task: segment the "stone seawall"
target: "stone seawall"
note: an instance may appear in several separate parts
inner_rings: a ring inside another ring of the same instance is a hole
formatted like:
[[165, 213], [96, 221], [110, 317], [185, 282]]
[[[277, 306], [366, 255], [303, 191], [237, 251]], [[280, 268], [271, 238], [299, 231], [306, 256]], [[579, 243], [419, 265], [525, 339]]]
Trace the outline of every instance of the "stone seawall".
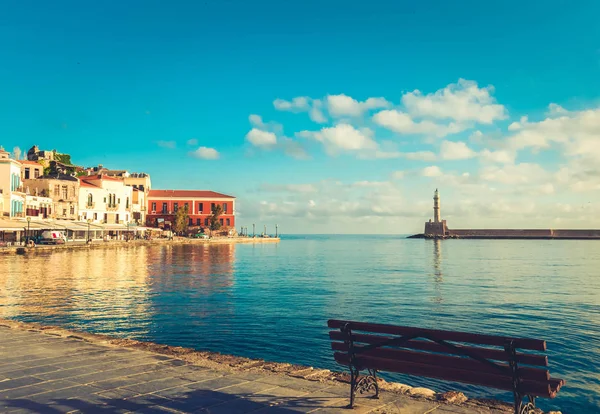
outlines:
[[563, 230], [545, 229], [448, 229], [444, 235], [436, 234], [417, 234], [407, 237], [410, 238], [444, 239], [520, 239], [543, 240], [552, 240], [556, 239], [569, 240], [600, 240], [600, 230], [579, 229], [571, 230], [567, 229]]
[[61, 245], [37, 245], [34, 247], [12, 246], [8, 247], [0, 247], [0, 254], [31, 254], [55, 251], [86, 249], [94, 249], [117, 248], [140, 246], [165, 245], [200, 245], [223, 244], [234, 244], [243, 243], [247, 244], [278, 243], [281, 238], [265, 238], [259, 237], [255, 238], [243, 237], [222, 237], [210, 239], [194, 239], [176, 237], [172, 240], [165, 239], [145, 240], [117, 241], [115, 240], [107, 241], [97, 240], [89, 244], [82, 242], [71, 242]]

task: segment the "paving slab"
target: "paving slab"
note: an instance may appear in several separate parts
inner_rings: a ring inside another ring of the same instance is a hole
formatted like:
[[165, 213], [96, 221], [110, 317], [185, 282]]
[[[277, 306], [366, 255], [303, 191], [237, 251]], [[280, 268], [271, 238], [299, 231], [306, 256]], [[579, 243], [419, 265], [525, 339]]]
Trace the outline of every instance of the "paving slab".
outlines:
[[[257, 371], [247, 371], [214, 365], [209, 368], [192, 364], [174, 357], [137, 349], [127, 349], [98, 342], [58, 336], [50, 336], [43, 331], [27, 330], [0, 325], [0, 412], [49, 414], [68, 413], [190, 413], [218, 414], [273, 413], [348, 413], [348, 385], [329, 381], [320, 382]], [[376, 413], [421, 414], [436, 412], [445, 413], [464, 413], [464, 409], [429, 401], [419, 401], [407, 396], [384, 392], [379, 400], [359, 396], [353, 414]]]

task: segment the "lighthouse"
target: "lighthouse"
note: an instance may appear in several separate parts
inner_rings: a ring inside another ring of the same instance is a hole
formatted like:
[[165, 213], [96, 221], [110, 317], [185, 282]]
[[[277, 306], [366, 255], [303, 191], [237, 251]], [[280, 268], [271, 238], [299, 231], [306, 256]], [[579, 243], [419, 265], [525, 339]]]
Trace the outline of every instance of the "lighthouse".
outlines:
[[429, 221], [425, 223], [425, 227], [424, 236], [427, 238], [446, 238], [447, 232], [446, 221], [441, 219], [440, 202], [439, 192], [437, 188], [434, 193], [433, 202], [434, 200], [433, 211], [434, 214], [433, 221], [430, 218]]
[[440, 206], [439, 193], [437, 188], [435, 191], [433, 201], [434, 199], [434, 208], [433, 206], [434, 214], [434, 222], [436, 223], [440, 223], [441, 221]]

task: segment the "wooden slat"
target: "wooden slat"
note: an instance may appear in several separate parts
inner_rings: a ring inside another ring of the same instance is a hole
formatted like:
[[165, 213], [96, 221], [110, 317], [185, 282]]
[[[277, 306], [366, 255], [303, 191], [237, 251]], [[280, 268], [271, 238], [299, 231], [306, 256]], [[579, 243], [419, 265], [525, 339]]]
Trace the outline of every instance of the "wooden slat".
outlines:
[[[410, 363], [366, 356], [361, 356], [356, 359], [358, 365], [382, 371], [399, 373], [459, 382], [495, 388], [509, 391], [512, 390], [512, 380], [507, 377], [467, 371], [451, 368], [439, 367], [414, 363]], [[557, 392], [551, 389], [551, 381], [540, 382], [542, 381], [523, 380], [521, 383], [521, 393], [549, 398], [554, 398]], [[333, 356], [338, 363], [348, 366], [349, 362], [347, 354], [335, 352]]]
[[546, 351], [546, 342], [542, 340], [522, 338], [517, 338], [459, 332], [418, 328], [381, 324], [366, 323], [353, 321], [329, 320], [327, 325], [331, 328], [340, 328], [349, 323], [352, 330], [362, 331], [374, 333], [388, 334], [406, 336], [411, 336], [416, 335], [422, 337], [427, 337], [439, 340], [468, 343], [483, 345], [489, 345], [502, 346], [508, 341], [513, 341], [516, 348], [542, 351]]
[[[451, 356], [386, 348], [380, 348], [368, 350], [360, 352], [360, 347], [357, 346], [358, 357], [366, 356], [384, 359], [429, 365], [436, 367], [451, 368], [482, 373], [499, 376], [504, 376], [512, 379], [512, 375], [509, 366], [505, 364], [497, 364], [502, 367], [503, 371], [494, 367], [469, 358], [463, 358]], [[520, 378], [538, 381], [548, 381], [550, 378], [549, 371], [535, 368], [520, 368], [519, 371]], [[332, 342], [332, 349], [336, 351], [348, 351], [347, 344], [336, 342]]]
[[[412, 340], [404, 343], [399, 347], [439, 353], [461, 355], [460, 353], [442, 345], [425, 340]], [[476, 353], [480, 356], [489, 359], [505, 362], [509, 360], [507, 353], [501, 350], [477, 347], [472, 347], [460, 345], [455, 345], [459, 348], [466, 351]], [[547, 356], [541, 355], [530, 355], [521, 353], [517, 353], [517, 362], [523, 364], [542, 366], [548, 366], [548, 361]], [[376, 344], [393, 339], [395, 337], [363, 334], [358, 334], [352, 333], [354, 343], [359, 343]], [[346, 337], [339, 331], [330, 331], [329, 335], [332, 340], [336, 340], [343, 341]]]

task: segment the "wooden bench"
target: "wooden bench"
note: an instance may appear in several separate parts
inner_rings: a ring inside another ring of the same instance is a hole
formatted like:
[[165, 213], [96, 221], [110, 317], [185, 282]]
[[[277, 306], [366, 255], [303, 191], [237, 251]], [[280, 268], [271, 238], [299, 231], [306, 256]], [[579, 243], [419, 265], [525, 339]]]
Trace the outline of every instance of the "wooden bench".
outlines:
[[[334, 330], [329, 333], [335, 360], [350, 369], [350, 408], [354, 406], [355, 394], [374, 391], [376, 399], [380, 395], [377, 380], [377, 371], [392, 372], [484, 386], [514, 392], [514, 414], [534, 413], [536, 397], [554, 398], [565, 381], [549, 376], [547, 356], [542, 354], [546, 349], [546, 342], [542, 340], [477, 334], [338, 320], [328, 320], [328, 326]], [[368, 375], [360, 376], [361, 370], [368, 370]]]

